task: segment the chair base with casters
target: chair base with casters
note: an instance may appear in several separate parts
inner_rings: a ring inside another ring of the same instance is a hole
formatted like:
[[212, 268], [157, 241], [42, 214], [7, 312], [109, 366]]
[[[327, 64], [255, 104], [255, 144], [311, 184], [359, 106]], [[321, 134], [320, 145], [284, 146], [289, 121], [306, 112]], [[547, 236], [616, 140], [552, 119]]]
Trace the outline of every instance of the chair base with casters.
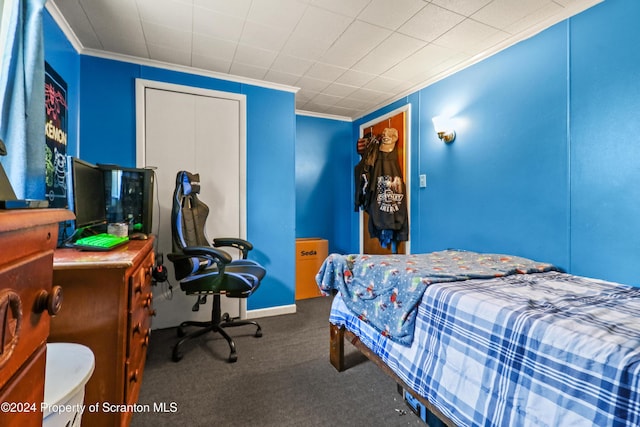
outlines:
[[[231, 319], [228, 313], [221, 314], [221, 294], [213, 294], [212, 321], [186, 321], [181, 323], [177, 329], [177, 334], [181, 339], [173, 346], [172, 359], [175, 362], [181, 361], [183, 355], [180, 349], [182, 345], [190, 339], [199, 337], [209, 332], [218, 333], [224, 337], [228, 343], [230, 348], [230, 353], [228, 359], [229, 364], [237, 361], [237, 356], [235, 343], [223, 328], [252, 325], [257, 328], [254, 335], [257, 339], [262, 336], [262, 331], [260, 326], [256, 321]], [[186, 334], [184, 328], [193, 326], [201, 328]]]

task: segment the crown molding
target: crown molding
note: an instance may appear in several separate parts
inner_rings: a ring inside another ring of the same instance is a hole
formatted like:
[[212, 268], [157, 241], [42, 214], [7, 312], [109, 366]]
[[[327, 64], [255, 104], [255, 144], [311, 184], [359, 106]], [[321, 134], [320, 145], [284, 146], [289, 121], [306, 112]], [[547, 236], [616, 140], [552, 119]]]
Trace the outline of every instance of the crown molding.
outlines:
[[304, 110], [300, 110], [296, 109], [295, 113], [296, 115], [327, 119], [340, 121], [353, 122], [352, 118], [347, 116], [343, 116], [327, 114], [308, 111]]

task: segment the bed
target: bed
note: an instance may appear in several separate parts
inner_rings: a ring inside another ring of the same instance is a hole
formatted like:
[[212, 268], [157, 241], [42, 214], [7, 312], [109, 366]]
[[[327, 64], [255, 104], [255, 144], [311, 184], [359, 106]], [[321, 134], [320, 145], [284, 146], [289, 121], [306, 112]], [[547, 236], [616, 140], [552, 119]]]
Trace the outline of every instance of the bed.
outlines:
[[344, 339], [351, 342], [449, 426], [640, 426], [640, 288], [567, 274], [552, 265], [507, 255], [457, 251], [442, 251], [421, 255], [329, 255], [315, 278], [322, 292], [335, 295], [330, 315], [330, 359], [335, 369], [344, 370]]

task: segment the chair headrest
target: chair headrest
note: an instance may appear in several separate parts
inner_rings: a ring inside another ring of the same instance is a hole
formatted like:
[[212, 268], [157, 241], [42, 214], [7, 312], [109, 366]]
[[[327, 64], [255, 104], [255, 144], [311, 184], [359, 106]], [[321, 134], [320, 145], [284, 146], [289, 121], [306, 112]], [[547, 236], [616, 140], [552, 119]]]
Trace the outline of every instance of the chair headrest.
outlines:
[[193, 194], [191, 193], [199, 194], [200, 190], [200, 180], [199, 173], [193, 174], [189, 172], [185, 171], [178, 172], [178, 183], [182, 186], [183, 194], [186, 195]]

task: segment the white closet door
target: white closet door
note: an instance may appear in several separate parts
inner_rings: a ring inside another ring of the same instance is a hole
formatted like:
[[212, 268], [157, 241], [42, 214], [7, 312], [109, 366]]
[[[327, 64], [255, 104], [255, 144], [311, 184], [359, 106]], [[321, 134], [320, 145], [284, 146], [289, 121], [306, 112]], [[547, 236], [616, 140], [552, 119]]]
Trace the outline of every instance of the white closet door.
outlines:
[[[244, 182], [244, 149], [241, 143], [240, 102], [236, 100], [146, 87], [144, 97], [145, 106], [144, 111], [144, 164], [157, 168], [157, 204], [154, 213], [154, 230], [159, 223], [158, 251], [164, 254], [171, 253], [171, 219], [172, 199], [177, 171], [183, 170], [200, 174], [201, 189], [200, 199], [210, 207], [206, 230], [209, 239], [216, 237], [244, 237], [244, 191], [241, 187]], [[154, 320], [153, 328], [173, 327], [186, 320], [206, 320], [210, 318], [211, 300], [197, 312], [190, 311], [196, 297], [184, 295], [175, 279], [171, 263], [165, 259], [170, 279], [174, 287], [172, 301], [164, 297], [160, 287], [154, 290], [154, 304], [157, 308], [157, 316]], [[223, 298], [222, 309], [233, 317], [244, 313], [244, 300]], [[226, 248], [236, 259], [239, 255], [230, 248]]]

